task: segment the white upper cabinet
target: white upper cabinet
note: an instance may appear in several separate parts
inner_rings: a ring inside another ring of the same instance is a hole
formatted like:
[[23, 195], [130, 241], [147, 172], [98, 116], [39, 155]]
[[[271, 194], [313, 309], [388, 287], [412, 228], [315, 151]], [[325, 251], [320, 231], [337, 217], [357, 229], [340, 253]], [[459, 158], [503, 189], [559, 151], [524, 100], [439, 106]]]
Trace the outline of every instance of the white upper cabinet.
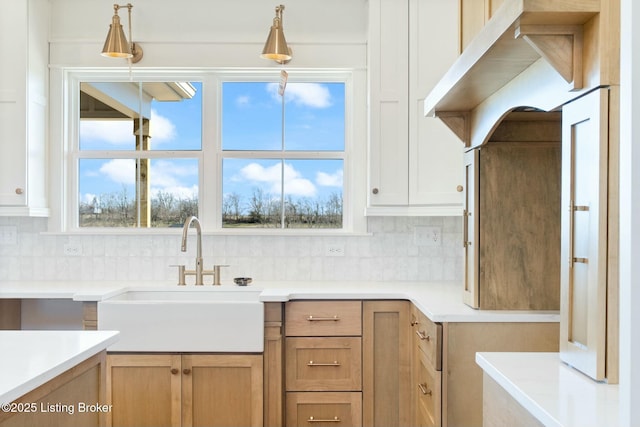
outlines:
[[48, 216], [48, 211], [46, 184], [47, 144], [48, 45], [48, 18], [49, 2], [45, 0], [30, 0], [11, 3], [11, 7], [5, 7], [0, 15], [0, 53], [4, 59], [0, 67], [0, 165], [0, 216]]
[[423, 99], [455, 60], [458, 53], [458, 6], [456, 2], [441, 0], [372, 0], [369, 4], [369, 37], [368, 41], [369, 95], [370, 108], [368, 215], [462, 215], [463, 145], [439, 119], [424, 117]]

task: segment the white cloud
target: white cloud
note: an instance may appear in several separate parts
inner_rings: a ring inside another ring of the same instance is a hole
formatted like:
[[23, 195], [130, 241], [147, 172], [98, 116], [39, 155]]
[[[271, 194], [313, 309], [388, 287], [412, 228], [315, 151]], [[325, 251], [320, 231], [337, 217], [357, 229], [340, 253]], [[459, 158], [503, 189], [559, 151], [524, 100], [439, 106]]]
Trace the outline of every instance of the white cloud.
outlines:
[[151, 112], [151, 119], [150, 121], [151, 125], [150, 132], [152, 139], [152, 143], [160, 143], [173, 140], [177, 136], [176, 128], [172, 121], [168, 118], [160, 115], [157, 111], [152, 109]]
[[[197, 171], [193, 168], [184, 166], [165, 160], [153, 160], [151, 167], [151, 181], [152, 187], [151, 192], [154, 197], [159, 192], [169, 193], [180, 199], [191, 198], [198, 195], [198, 187], [196, 184], [189, 186], [183, 186], [183, 177], [193, 176], [197, 175]], [[118, 184], [131, 185], [135, 185], [135, 162], [131, 159], [114, 159], [102, 165], [99, 171], [105, 178]], [[86, 194], [81, 197], [87, 201], [92, 201], [94, 194]], [[96, 174], [93, 170], [86, 173], [95, 176]]]
[[[250, 182], [267, 184], [269, 193], [277, 194], [281, 194], [281, 166], [279, 163], [268, 167], [264, 167], [256, 163], [251, 163], [240, 170], [240, 177]], [[285, 164], [284, 169], [284, 188], [286, 194], [295, 196], [312, 197], [316, 195], [316, 187], [311, 181], [303, 177], [300, 172], [296, 170], [289, 164]]]
[[135, 184], [135, 162], [131, 159], [114, 159], [108, 162], [107, 162], [101, 166], [99, 171], [108, 179], [119, 184], [131, 185]]
[[316, 183], [321, 186], [334, 187], [343, 187], [343, 170], [338, 170], [334, 173], [330, 174], [323, 172], [318, 172], [316, 175]]
[[[326, 108], [332, 105], [331, 95], [327, 87], [317, 83], [288, 83], [285, 92], [285, 100], [288, 102], [292, 102], [297, 105], [301, 105], [313, 108]], [[274, 98], [280, 102], [280, 97], [278, 93], [279, 83], [272, 83], [267, 86], [267, 89]]]
[[[132, 119], [126, 120], [82, 120], [80, 123], [80, 134], [82, 139], [88, 141], [102, 141], [115, 146], [132, 146], [135, 142]], [[150, 133], [152, 137], [152, 143], [161, 143], [172, 140], [177, 136], [176, 127], [170, 119], [159, 114], [155, 110], [151, 110], [151, 125]]]
[[155, 187], [151, 188], [152, 197], [156, 197], [159, 192], [168, 193], [173, 195], [176, 199], [191, 199], [198, 196], [198, 188], [196, 184], [190, 187], [179, 186]]

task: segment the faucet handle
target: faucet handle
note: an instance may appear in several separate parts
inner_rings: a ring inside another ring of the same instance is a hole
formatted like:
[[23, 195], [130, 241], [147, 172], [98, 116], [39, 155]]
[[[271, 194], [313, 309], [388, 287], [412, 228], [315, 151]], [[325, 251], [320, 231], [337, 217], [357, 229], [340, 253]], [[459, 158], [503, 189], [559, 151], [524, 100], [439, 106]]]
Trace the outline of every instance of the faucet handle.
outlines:
[[185, 276], [186, 268], [185, 270], [185, 265], [170, 265], [170, 267], [177, 267], [178, 269], [178, 281], [177, 285], [180, 286], [185, 286], [186, 284]]
[[214, 281], [213, 285], [216, 286], [222, 285], [221, 284], [220, 279], [220, 268], [223, 267], [229, 267], [229, 265], [228, 264], [224, 264], [222, 265], [214, 265]]

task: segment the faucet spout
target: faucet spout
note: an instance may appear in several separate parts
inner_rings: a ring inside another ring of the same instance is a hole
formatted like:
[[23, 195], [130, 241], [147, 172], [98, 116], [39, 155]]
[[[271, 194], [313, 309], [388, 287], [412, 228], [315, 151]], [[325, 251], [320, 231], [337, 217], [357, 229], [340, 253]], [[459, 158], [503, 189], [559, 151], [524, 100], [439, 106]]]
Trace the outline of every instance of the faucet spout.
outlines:
[[195, 284], [199, 286], [204, 284], [203, 281], [203, 267], [202, 250], [201, 227], [200, 222], [196, 216], [191, 216], [187, 218], [184, 224], [182, 236], [181, 249], [182, 252], [186, 252], [187, 248], [187, 239], [188, 231], [192, 223], [195, 225], [197, 236], [197, 249], [195, 271], [195, 275], [196, 279]]
[[181, 251], [186, 253], [187, 247], [187, 241], [188, 231], [192, 223], [195, 224], [196, 231], [197, 235], [197, 258], [202, 258], [202, 252], [201, 229], [201, 224], [196, 216], [191, 216], [186, 219], [184, 224], [183, 229], [181, 245]]

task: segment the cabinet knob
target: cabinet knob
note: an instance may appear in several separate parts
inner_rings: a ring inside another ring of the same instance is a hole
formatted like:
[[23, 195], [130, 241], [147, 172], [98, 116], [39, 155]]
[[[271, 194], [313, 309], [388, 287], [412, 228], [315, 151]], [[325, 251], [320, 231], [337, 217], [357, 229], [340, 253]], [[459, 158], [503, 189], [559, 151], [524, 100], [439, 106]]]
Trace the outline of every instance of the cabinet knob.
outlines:
[[18, 195], [22, 195], [24, 193], [24, 189], [22, 188], [17, 188], [16, 187], [15, 192]]
[[189, 375], [191, 373], [191, 369], [187, 368], [183, 369], [183, 374], [185, 375]]
[[379, 193], [379, 189], [377, 188], [373, 188], [372, 191], [373, 194], [377, 194]]
[[170, 370], [171, 374], [175, 375], [179, 373], [179, 369], [175, 368], [173, 368]]
[[464, 189], [465, 188], [461, 185], [458, 185], [456, 188], [457, 192], [462, 192]]

